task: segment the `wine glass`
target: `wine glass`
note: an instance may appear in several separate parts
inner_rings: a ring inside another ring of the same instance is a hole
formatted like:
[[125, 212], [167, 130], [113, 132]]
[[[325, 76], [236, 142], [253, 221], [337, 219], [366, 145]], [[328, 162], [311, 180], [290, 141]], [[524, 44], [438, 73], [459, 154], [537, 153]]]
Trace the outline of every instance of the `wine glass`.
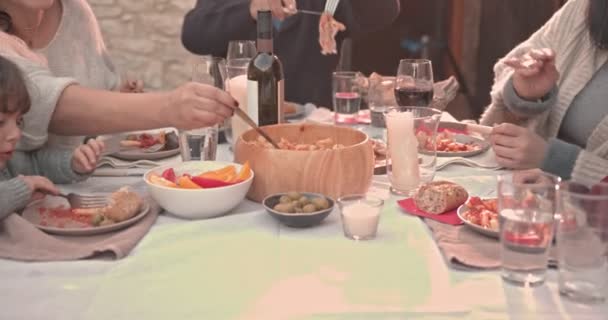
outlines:
[[234, 40], [229, 42], [228, 47], [226, 59], [228, 66], [246, 66], [249, 62], [252, 59], [256, 56], [257, 52], [256, 46], [254, 41], [248, 40]]
[[400, 61], [395, 82], [395, 96], [399, 106], [410, 107], [427, 107], [431, 105], [433, 98], [433, 73], [431, 61], [426, 59], [404, 59]]

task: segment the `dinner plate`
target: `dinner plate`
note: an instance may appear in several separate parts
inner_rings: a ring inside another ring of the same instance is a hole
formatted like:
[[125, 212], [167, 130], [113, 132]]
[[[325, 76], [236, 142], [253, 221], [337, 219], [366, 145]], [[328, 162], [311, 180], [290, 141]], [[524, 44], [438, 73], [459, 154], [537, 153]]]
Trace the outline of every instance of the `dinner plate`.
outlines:
[[[110, 225], [96, 226], [86, 226], [83, 224], [72, 220], [68, 218], [47, 218], [48, 225], [42, 225], [42, 208], [56, 208], [60, 207], [69, 208], [69, 205], [66, 199], [59, 197], [51, 196], [47, 196], [43, 199], [32, 203], [22, 212], [22, 217], [38, 228], [48, 233], [60, 235], [73, 236], [85, 236], [101, 234], [122, 229], [130, 226], [141, 220], [149, 213], [150, 209], [149, 205], [145, 201], [141, 211], [133, 217], [127, 220]], [[57, 226], [60, 222], [65, 224], [63, 228]]]
[[292, 119], [299, 118], [305, 115], [306, 111], [306, 109], [305, 105], [298, 104], [296, 103], [292, 103], [296, 110], [292, 113], [285, 113], [284, 117], [286, 118], [284, 119]]
[[464, 214], [468, 208], [467, 208], [466, 204], [462, 204], [457, 210], [457, 214], [460, 219], [465, 223], [465, 225], [469, 227], [475, 231], [489, 237], [498, 238], [499, 238], [499, 232], [497, 231], [485, 228], [482, 227], [467, 220], [464, 216]]
[[[485, 152], [489, 150], [490, 144], [485, 140], [474, 137], [468, 135], [460, 134], [454, 134], [452, 139], [456, 142], [463, 143], [470, 143], [481, 146], [481, 148], [477, 150], [471, 151], [457, 152], [453, 152], [437, 151], [437, 157], [471, 157]], [[424, 154], [429, 153], [429, 151], [421, 150], [420, 152]]]
[[[119, 159], [130, 161], [143, 160], [158, 160], [163, 159], [174, 156], [180, 153], [179, 147], [167, 150], [163, 150], [155, 152], [145, 152], [139, 149], [135, 149], [120, 151], [110, 155]], [[158, 134], [159, 130], [154, 130], [150, 131], [142, 131], [132, 132], [129, 134], [142, 134], [140, 133]], [[173, 131], [178, 134], [176, 130], [172, 128], [167, 128], [165, 129], [160, 129], [168, 132]]]

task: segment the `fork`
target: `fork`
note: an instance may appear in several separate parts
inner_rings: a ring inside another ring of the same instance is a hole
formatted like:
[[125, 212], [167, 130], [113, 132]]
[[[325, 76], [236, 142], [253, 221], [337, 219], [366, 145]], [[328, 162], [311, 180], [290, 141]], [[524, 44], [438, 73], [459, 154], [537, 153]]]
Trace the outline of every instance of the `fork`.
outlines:
[[108, 200], [108, 195], [84, 195], [72, 193], [67, 194], [61, 193], [57, 195], [68, 200], [68, 202], [72, 208], [92, 208], [103, 207], [107, 204]]
[[325, 8], [324, 11], [328, 13], [332, 16], [333, 16], [335, 12], [340, 0], [326, 0]]

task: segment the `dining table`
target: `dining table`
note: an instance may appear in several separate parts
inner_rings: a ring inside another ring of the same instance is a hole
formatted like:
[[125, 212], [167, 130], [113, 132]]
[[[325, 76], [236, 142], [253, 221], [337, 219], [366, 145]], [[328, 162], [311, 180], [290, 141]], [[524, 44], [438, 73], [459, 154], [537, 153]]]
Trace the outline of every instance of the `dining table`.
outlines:
[[[284, 226], [268, 214], [261, 204], [246, 200], [226, 215], [206, 220], [183, 220], [163, 211], [148, 233], [127, 257], [117, 260], [102, 255], [91, 259], [57, 262], [27, 262], [0, 260], [0, 319], [23, 320], [48, 319], [264, 319], [604, 319], [608, 319], [608, 304], [586, 305], [573, 302], [558, 294], [557, 269], [549, 269], [545, 283], [537, 287], [519, 287], [502, 281], [499, 270], [474, 270], [454, 267], [444, 258], [424, 220], [403, 212], [396, 203], [401, 197], [390, 194], [387, 175], [374, 176], [369, 192], [385, 199], [376, 239], [367, 241], [355, 241], [344, 237], [338, 207], [318, 226], [300, 229]], [[471, 195], [491, 196], [496, 189], [496, 176], [502, 171], [452, 165], [437, 171], [435, 179], [449, 180], [464, 186]], [[94, 177], [77, 184], [61, 186], [64, 191], [111, 191], [126, 184], [145, 193], [146, 186], [140, 175], [119, 177]], [[231, 161], [233, 156], [228, 144], [219, 144], [217, 159]], [[369, 129], [370, 135], [381, 135], [379, 129]]]

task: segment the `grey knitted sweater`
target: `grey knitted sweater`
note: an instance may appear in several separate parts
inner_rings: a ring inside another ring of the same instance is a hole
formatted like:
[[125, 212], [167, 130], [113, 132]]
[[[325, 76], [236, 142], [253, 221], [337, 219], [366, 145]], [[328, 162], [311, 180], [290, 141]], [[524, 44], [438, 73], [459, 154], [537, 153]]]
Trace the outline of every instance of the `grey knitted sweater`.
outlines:
[[25, 207], [31, 199], [32, 192], [22, 179], [18, 178], [18, 174], [26, 176], [35, 175], [45, 176], [55, 183], [68, 183], [83, 180], [88, 176], [75, 173], [71, 167], [72, 151], [52, 148], [43, 148], [33, 152], [16, 152], [8, 162], [5, 169], [0, 169], [0, 219], [4, 218], [12, 213]]
[[[608, 61], [608, 50], [598, 50], [591, 41], [586, 24], [586, 16], [589, 0], [570, 0], [541, 28], [528, 39], [514, 49], [494, 66], [495, 79], [491, 94], [492, 102], [482, 116], [480, 122], [485, 125], [493, 125], [497, 123], [510, 122], [526, 126], [533, 129], [544, 138], [549, 139], [558, 137], [565, 117], [574, 100], [588, 84], [601, 67]], [[556, 53], [556, 66], [561, 75], [557, 85], [559, 89], [556, 103], [546, 111], [540, 114], [522, 118], [510, 111], [505, 101], [505, 86], [513, 74], [513, 70], [504, 63], [505, 59], [523, 55], [531, 49], [545, 47], [553, 49]], [[572, 169], [571, 178], [584, 183], [595, 183], [608, 176], [608, 117], [604, 117], [597, 124], [589, 136], [583, 149], [578, 152]], [[580, 108], [603, 108], [603, 105], [589, 104]]]

